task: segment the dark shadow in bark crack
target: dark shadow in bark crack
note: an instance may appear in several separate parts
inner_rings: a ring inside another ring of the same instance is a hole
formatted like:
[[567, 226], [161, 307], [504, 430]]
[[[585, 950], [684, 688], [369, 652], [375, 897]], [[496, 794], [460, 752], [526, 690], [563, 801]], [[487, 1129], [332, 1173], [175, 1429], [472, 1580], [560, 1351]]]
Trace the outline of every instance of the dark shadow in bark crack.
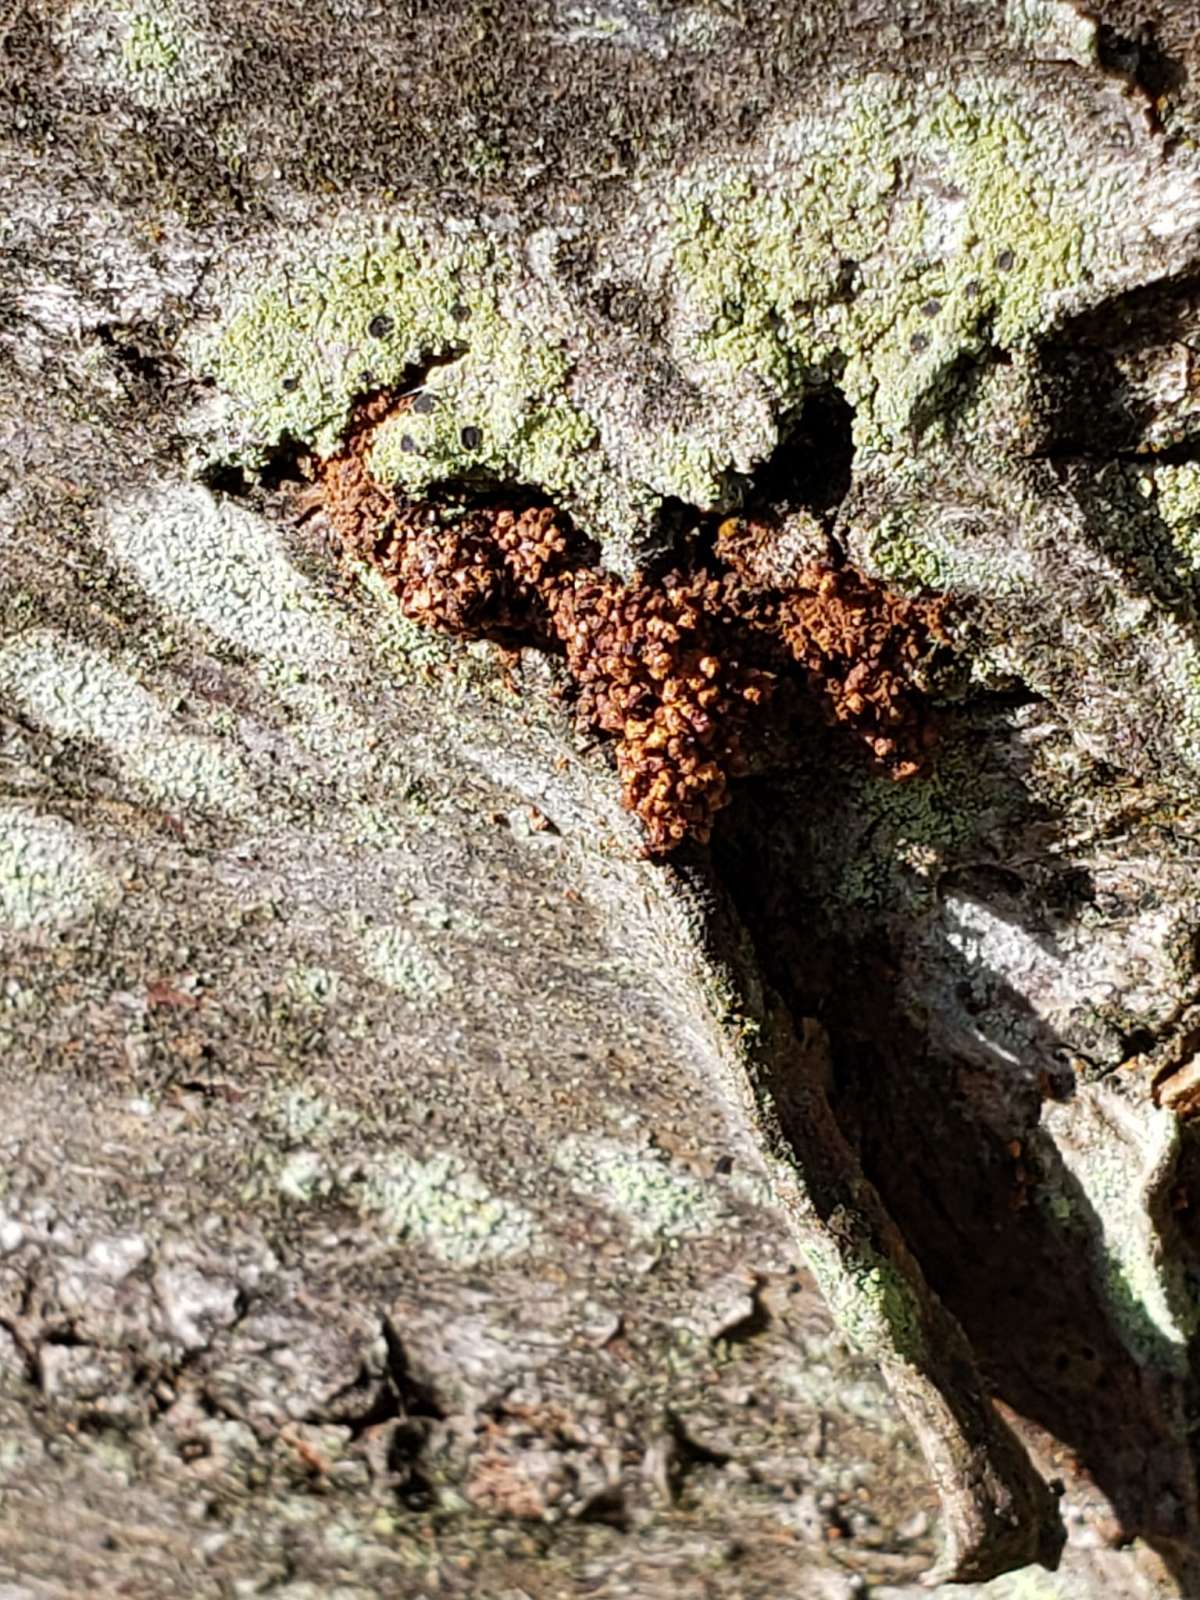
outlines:
[[[1071, 1099], [1076, 1076], [1064, 1064], [1079, 1053], [1079, 1040], [1062, 1037], [1002, 972], [987, 967], [987, 944], [953, 944], [933, 888], [907, 903], [858, 909], [829, 891], [837, 872], [812, 858], [812, 841], [847, 836], [873, 844], [871, 829], [853, 818], [854, 787], [842, 785], [835, 761], [817, 750], [806, 779], [761, 777], [741, 785], [713, 843], [714, 862], [755, 942], [763, 972], [796, 1017], [817, 1016], [831, 1035], [834, 1112], [933, 1288], [964, 1327], [995, 1396], [1032, 1426], [1021, 1430], [1050, 1473], [1073, 1478], [1084, 1501], [1089, 1476], [1116, 1510], [1122, 1539], [1140, 1536], [1156, 1549], [1191, 1593], [1200, 1569], [1200, 1524], [1189, 1420], [1196, 1404], [1195, 1351], [1175, 1346], [1129, 1295], [1117, 1312], [1113, 1295], [1121, 1280], [1105, 1238], [1105, 1226], [1040, 1123], [1044, 1097]], [[942, 846], [944, 883], [968, 905], [983, 906], [991, 927], [1011, 930], [1032, 961], [1062, 961], [1067, 928], [1092, 893], [1086, 870], [1063, 853], [1051, 818], [1031, 798], [1008, 734], [1012, 708], [998, 707], [960, 714], [985, 784], [970, 827]], [[1178, 1232], [1178, 1179], [1170, 1180], [1168, 1194], [1150, 1197], [1169, 1239]], [[1123, 1040], [1100, 1032], [1111, 1058], [1091, 1063], [1085, 1079], [1112, 1070]], [[986, 1001], [975, 1013], [957, 994], [962, 983]]]

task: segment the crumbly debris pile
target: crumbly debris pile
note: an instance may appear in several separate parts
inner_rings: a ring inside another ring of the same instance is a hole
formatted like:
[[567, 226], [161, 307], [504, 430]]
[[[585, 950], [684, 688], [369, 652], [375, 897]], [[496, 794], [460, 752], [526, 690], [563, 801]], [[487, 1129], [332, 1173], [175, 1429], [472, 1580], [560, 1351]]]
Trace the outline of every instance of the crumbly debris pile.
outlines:
[[890, 593], [850, 569], [806, 568], [782, 588], [769, 560], [770, 528], [736, 518], [721, 525], [710, 553], [657, 576], [640, 575], [628, 583], [601, 568], [592, 549], [548, 506], [517, 511], [489, 505], [453, 514], [428, 503], [393, 503], [365, 469], [372, 428], [397, 405], [382, 396], [363, 408], [344, 451], [320, 466], [320, 489], [330, 522], [348, 552], [371, 563], [389, 584], [409, 619], [461, 637], [534, 644], [561, 652], [578, 691], [577, 712], [582, 722], [613, 737], [624, 803], [643, 823], [648, 854], [664, 855], [687, 838], [705, 842], [728, 795], [728, 781], [744, 769], [743, 734], [750, 713], [769, 698], [780, 673], [799, 666], [830, 717], [862, 738], [877, 764], [901, 778], [916, 772], [925, 739], [913, 686], [914, 672], [940, 636], [938, 603], [914, 601]]

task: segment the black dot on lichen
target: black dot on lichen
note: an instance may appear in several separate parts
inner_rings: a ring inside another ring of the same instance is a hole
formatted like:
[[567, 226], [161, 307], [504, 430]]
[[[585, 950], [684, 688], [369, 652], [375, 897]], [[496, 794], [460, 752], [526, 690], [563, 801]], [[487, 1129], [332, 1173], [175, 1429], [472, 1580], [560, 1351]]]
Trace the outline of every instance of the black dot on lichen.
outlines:
[[416, 447], [415, 442], [411, 435], [403, 434], [400, 440], [400, 449], [406, 453], [414, 451]]
[[921, 333], [915, 333], [910, 340], [910, 349], [915, 353], [919, 354], [926, 350], [929, 345], [929, 340], [927, 336]]
[[482, 433], [478, 427], [468, 425], [463, 427], [460, 432], [460, 437], [463, 448], [467, 450], [474, 451], [478, 449], [482, 441]]
[[417, 414], [431, 414], [435, 408], [434, 397], [426, 393], [416, 395], [412, 403], [412, 411]]
[[376, 315], [370, 320], [367, 331], [370, 337], [377, 339], [385, 338], [392, 330], [394, 326], [394, 318], [382, 313]]
[[1013, 268], [1015, 261], [1015, 257], [1014, 252], [1010, 249], [1004, 249], [998, 253], [995, 259], [995, 265], [998, 270], [1006, 272]]
[[295, 377], [287, 377], [282, 380], [281, 388], [286, 392], [293, 392], [299, 387], [299, 379]]

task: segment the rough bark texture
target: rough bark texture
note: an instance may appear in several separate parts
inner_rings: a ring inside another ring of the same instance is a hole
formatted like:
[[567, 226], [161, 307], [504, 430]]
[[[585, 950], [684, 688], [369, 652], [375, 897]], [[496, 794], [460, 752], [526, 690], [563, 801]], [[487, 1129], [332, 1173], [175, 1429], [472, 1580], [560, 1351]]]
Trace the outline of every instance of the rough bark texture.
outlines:
[[[794, 4], [790, 0], [408, 1], [46, 0], [3, 13], [0, 328], [0, 1589], [6, 1600], [96, 1594], [896, 1597], [956, 1579], [988, 1600], [1084, 1600], [1200, 1593], [1195, 1421], [1197, 1044], [1200, 1040], [1200, 42], [1191, 1]], [[448, 510], [502, 490], [560, 506], [623, 578], [671, 554], [689, 526], [746, 509], [777, 533], [779, 571], [844, 562], [910, 595], [947, 595], [954, 657], [926, 687], [939, 736], [928, 774], [899, 785], [871, 770], [793, 685], [777, 694], [708, 845], [647, 861], [606, 746], [577, 733], [558, 662], [423, 632], [312, 510], [300, 463], [336, 451], [359, 401], [384, 389], [413, 396], [364, 457], [379, 487]]]

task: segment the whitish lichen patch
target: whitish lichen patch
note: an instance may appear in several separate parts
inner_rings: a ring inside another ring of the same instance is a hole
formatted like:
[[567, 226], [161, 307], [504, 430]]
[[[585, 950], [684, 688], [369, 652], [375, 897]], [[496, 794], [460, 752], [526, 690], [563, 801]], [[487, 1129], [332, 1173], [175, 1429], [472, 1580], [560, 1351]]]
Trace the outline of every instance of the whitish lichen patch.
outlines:
[[573, 1188], [621, 1214], [640, 1237], [665, 1239], [712, 1230], [723, 1212], [717, 1194], [656, 1150], [629, 1146], [607, 1139], [574, 1138], [566, 1140], [555, 1154], [555, 1163], [567, 1176]]
[[409, 929], [396, 926], [363, 928], [360, 937], [363, 962], [370, 973], [418, 1007], [431, 1006], [448, 993], [453, 986], [451, 974], [422, 938]]
[[441, 1153], [424, 1162], [398, 1153], [372, 1170], [361, 1187], [359, 1198], [363, 1211], [377, 1215], [394, 1234], [423, 1246], [448, 1263], [464, 1266], [512, 1257], [530, 1250], [537, 1234], [532, 1219], [523, 1209], [494, 1195], [476, 1174], [456, 1156]]
[[10, 640], [0, 652], [0, 682], [19, 702], [27, 714], [59, 737], [75, 737], [124, 747], [165, 731], [168, 717], [156, 699], [99, 651], [79, 644], [49, 629], [39, 629]]
[[1072, 0], [1007, 0], [1005, 11], [1006, 30], [1019, 48], [1028, 52], [1035, 60], [1069, 61], [1083, 67], [1097, 67], [1099, 63], [1098, 28], [1096, 20]]
[[305, 1146], [319, 1143], [333, 1136], [348, 1122], [350, 1114], [337, 1106], [315, 1088], [306, 1086], [294, 1088], [283, 1095], [274, 1109], [271, 1118], [277, 1136], [290, 1146]]
[[171, 619], [178, 615], [247, 652], [298, 667], [337, 664], [346, 658], [346, 643], [335, 633], [331, 618], [300, 574], [292, 567], [269, 526], [246, 511], [221, 500], [199, 486], [178, 484], [126, 504], [113, 514], [109, 527], [112, 548]]
[[17, 932], [74, 922], [116, 897], [116, 885], [96, 861], [90, 848], [74, 829], [61, 818], [36, 815], [19, 807], [0, 808], [0, 925]]
[[169, 0], [148, 4], [143, 0], [85, 0], [69, 9], [61, 26], [65, 62], [79, 76], [119, 91], [144, 110], [164, 111], [192, 106], [216, 93], [227, 79], [228, 53], [207, 21], [204, 4], [191, 0], [185, 6]]
[[60, 738], [82, 738], [103, 745], [149, 795], [173, 805], [241, 814], [252, 808], [253, 795], [239, 760], [213, 739], [172, 732], [170, 713], [130, 675], [100, 652], [48, 630], [36, 630], [14, 639], [0, 651], [0, 683], [30, 715]]
[[291, 1152], [280, 1166], [276, 1179], [276, 1188], [284, 1197], [298, 1204], [307, 1204], [319, 1197], [329, 1193], [332, 1187], [332, 1182], [324, 1160], [317, 1151], [300, 1149]]
[[253, 794], [238, 759], [211, 739], [197, 736], [172, 735], [130, 746], [121, 753], [123, 763], [145, 791], [161, 802], [186, 809], [223, 811], [235, 815], [245, 814], [254, 807]]

